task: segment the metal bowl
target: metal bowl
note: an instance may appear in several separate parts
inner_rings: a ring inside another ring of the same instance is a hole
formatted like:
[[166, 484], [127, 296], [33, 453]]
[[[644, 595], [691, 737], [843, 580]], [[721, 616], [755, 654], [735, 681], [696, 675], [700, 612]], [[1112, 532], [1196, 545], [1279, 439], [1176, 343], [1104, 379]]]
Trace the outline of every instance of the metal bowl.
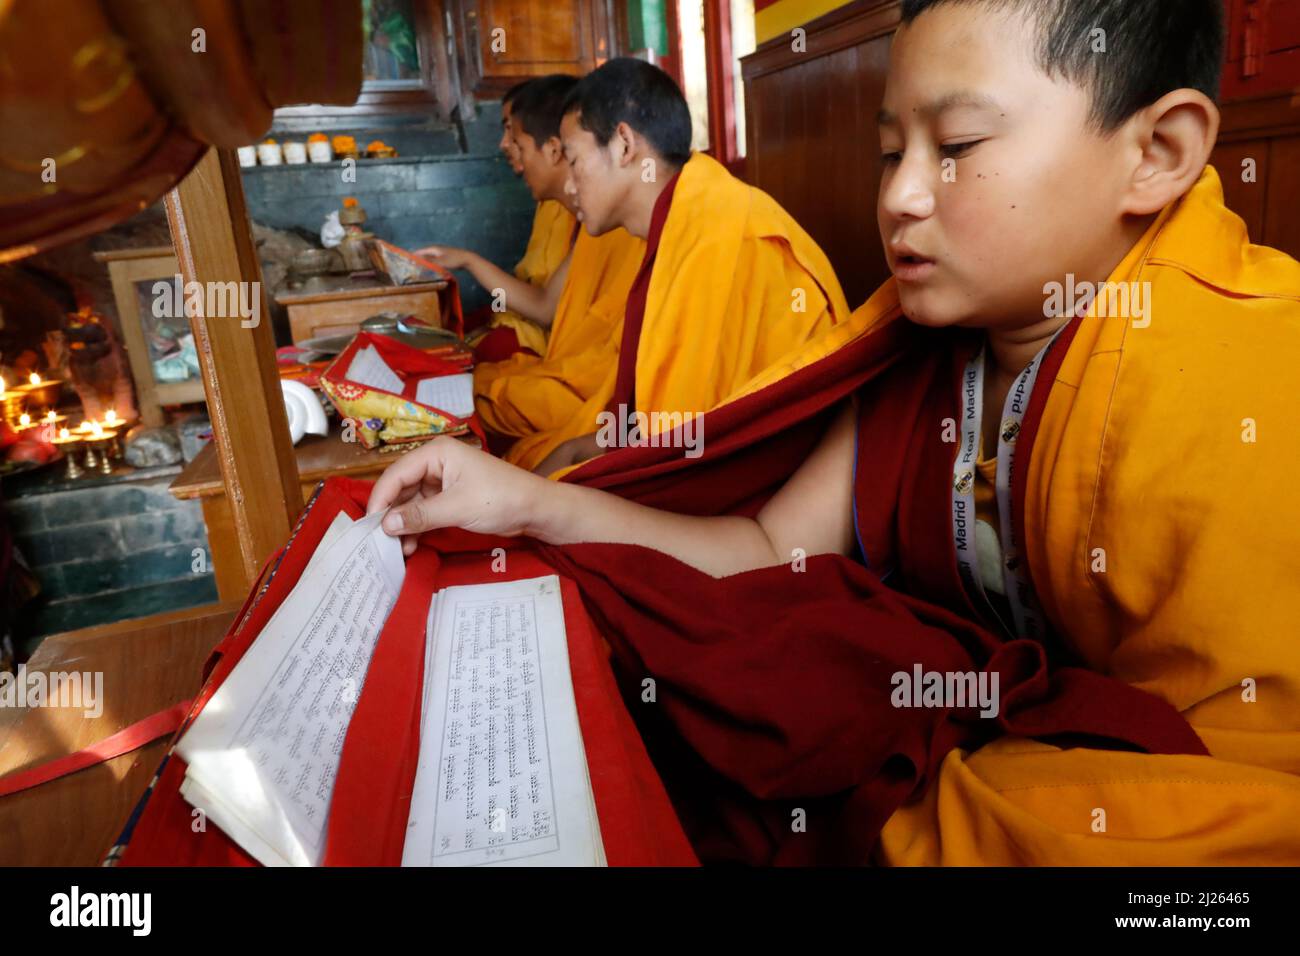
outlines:
[[341, 271], [341, 258], [335, 250], [325, 249], [305, 249], [295, 255], [291, 263], [291, 269], [295, 275], [302, 277], [327, 274], [334, 271]]

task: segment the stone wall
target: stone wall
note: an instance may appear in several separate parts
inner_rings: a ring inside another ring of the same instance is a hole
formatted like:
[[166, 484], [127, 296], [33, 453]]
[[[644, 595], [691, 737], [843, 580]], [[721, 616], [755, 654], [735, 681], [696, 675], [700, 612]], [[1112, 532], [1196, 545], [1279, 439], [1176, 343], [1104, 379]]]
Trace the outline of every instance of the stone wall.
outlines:
[[[57, 490], [6, 497], [4, 508], [18, 548], [41, 582], [42, 595], [18, 611], [17, 637], [28, 652], [43, 635], [214, 602], [218, 599], [199, 501], [178, 501], [167, 489], [180, 467], [149, 469], [149, 478], [105, 484], [85, 484], [96, 479], [82, 478]], [[194, 549], [202, 549], [207, 571], [194, 572]]]

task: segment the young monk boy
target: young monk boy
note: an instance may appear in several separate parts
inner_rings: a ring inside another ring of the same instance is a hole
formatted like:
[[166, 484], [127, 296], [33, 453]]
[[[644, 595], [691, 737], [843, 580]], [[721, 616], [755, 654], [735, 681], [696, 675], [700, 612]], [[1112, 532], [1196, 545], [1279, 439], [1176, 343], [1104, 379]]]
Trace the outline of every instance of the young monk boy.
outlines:
[[503, 96], [501, 106], [501, 120], [502, 134], [498, 147], [511, 167], [513, 173], [517, 177], [522, 175], [522, 167], [520, 163], [517, 147], [514, 142], [512, 124], [512, 114], [513, 100], [524, 87], [531, 81], [526, 80], [512, 86]]
[[[474, 380], [476, 407], [485, 427], [495, 435], [516, 438], [564, 427], [617, 363], [617, 340], [629, 291], [644, 254], [645, 242], [620, 227], [597, 237], [580, 229], [569, 259], [546, 286], [547, 298], [557, 296], [552, 313], [539, 315], [537, 324], [550, 328], [542, 356], [521, 352], [499, 362], [478, 363]], [[514, 102], [512, 131], [523, 174], [538, 201], [572, 202], [564, 189], [567, 173], [559, 133], [566, 95], [575, 81], [565, 77], [562, 82], [540, 82], [521, 92]]]
[[545, 472], [590, 458], [606, 450], [597, 445], [598, 417], [605, 412], [621, 417], [620, 410], [680, 420], [715, 407], [735, 389], [782, 356], [849, 315], [843, 294], [826, 256], [798, 224], [767, 195], [740, 182], [708, 156], [692, 153], [690, 112], [679, 88], [665, 72], [640, 60], [621, 58], [608, 62], [585, 77], [570, 94], [561, 128], [570, 189], [586, 232], [598, 237], [620, 228], [647, 241], [648, 250], [627, 305], [617, 365], [582, 409], [564, 428], [523, 439], [511, 452], [513, 462]]
[[[566, 261], [572, 245], [576, 224], [573, 214], [564, 203], [553, 198], [539, 199], [525, 253], [511, 275], [470, 252], [443, 246], [432, 246], [419, 250], [419, 254], [435, 259], [446, 268], [466, 268], [488, 290], [502, 289], [505, 293], [505, 311], [494, 310], [484, 334], [470, 337], [476, 344], [476, 356], [482, 361], [498, 361], [525, 348], [539, 355], [545, 350], [546, 330], [537, 324], [539, 315], [550, 321], [555, 299], [548, 299], [544, 291]], [[515, 138], [514, 110], [517, 102], [526, 91], [542, 87], [544, 97], [572, 85], [574, 78], [558, 74], [526, 81], [511, 88], [502, 100], [502, 136], [499, 146], [517, 177], [524, 174], [520, 149]]]
[[1242, 221], [1225, 208], [1219, 174], [1206, 164], [1218, 132], [1217, 87], [1223, 48], [1221, 3], [1211, 0], [904, 0], [880, 118], [884, 172], [878, 203], [879, 226], [894, 276], [854, 317], [858, 335], [881, 336], [905, 316], [923, 347], [864, 386], [797, 471], [755, 517], [691, 517], [655, 510], [570, 482], [546, 482], [452, 441], [438, 441], [395, 464], [375, 485], [370, 509], [395, 506], [385, 525], [396, 535], [449, 526], [558, 542], [611, 541], [646, 545], [719, 577], [788, 561], [793, 549], [857, 556], [895, 587], [1012, 637], [1042, 639], [1092, 670], [1148, 691], [1177, 708], [1209, 753], [1138, 753], [1005, 736], [974, 750], [951, 750], [925, 792], [893, 813], [879, 837], [878, 859], [895, 864], [1296, 864], [1300, 850], [1300, 653], [1294, 640], [1294, 601], [1300, 568], [1289, 510], [1295, 486], [1295, 356], [1300, 353], [1300, 263], [1249, 242]]

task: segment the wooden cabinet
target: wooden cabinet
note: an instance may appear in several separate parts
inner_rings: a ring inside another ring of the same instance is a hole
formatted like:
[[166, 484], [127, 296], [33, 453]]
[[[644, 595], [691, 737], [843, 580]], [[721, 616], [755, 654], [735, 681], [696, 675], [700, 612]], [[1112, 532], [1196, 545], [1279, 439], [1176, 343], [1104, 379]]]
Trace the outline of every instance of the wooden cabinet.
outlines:
[[1300, 259], [1300, 218], [1295, 214], [1300, 208], [1300, 87], [1299, 83], [1294, 90], [1284, 90], [1271, 95], [1226, 102], [1222, 106], [1223, 121], [1218, 143], [1210, 159], [1222, 178], [1227, 205], [1245, 220], [1252, 241], [1278, 249]]
[[[0, 707], [0, 777], [62, 758], [110, 737], [132, 724], [193, 697], [202, 688], [205, 660], [232, 626], [248, 589], [244, 586], [229, 603], [180, 610], [46, 637], [26, 665], [27, 675], [64, 675], [75, 672], [103, 675], [102, 699], [111, 703], [97, 715], [72, 707]], [[101, 863], [171, 747], [171, 733], [162, 733], [155, 739], [110, 760], [0, 798], [0, 866], [94, 867]]]
[[145, 426], [158, 427], [166, 421], [161, 406], [205, 402], [202, 378], [196, 373], [182, 380], [163, 381], [157, 376], [151, 343], [172, 342], [189, 323], [181, 309], [174, 306], [171, 315], [159, 317], [154, 311], [154, 285], [160, 281], [170, 284], [180, 272], [173, 250], [169, 246], [96, 252], [93, 258], [108, 267], [126, 351], [134, 382], [140, 419]]
[[1300, 0], [1225, 0], [1228, 12], [1228, 47], [1222, 93], [1225, 100], [1249, 97], [1300, 87]]
[[446, 0], [448, 15], [453, 24], [453, 31], [460, 39], [462, 88], [480, 98], [495, 98], [511, 86], [530, 77], [559, 72], [584, 74], [609, 59], [620, 47], [618, 38], [626, 29], [624, 4], [610, 0]]
[[276, 295], [276, 301], [287, 310], [292, 342], [298, 344], [318, 337], [356, 333], [365, 319], [387, 312], [414, 316], [434, 326], [442, 326], [439, 296], [446, 286], [444, 281], [395, 286], [388, 282], [360, 283], [345, 276], [317, 276], [309, 279], [298, 288], [283, 290]]

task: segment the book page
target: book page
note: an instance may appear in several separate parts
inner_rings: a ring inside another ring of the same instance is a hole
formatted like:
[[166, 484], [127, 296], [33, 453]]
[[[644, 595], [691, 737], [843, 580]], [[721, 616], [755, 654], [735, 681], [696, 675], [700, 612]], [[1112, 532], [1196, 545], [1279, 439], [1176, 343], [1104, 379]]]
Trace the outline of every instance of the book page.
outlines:
[[402, 380], [387, 364], [372, 345], [357, 350], [345, 376], [347, 380], [363, 385], [400, 395], [404, 386]]
[[186, 798], [264, 865], [318, 865], [323, 855], [326, 823], [343, 743], [377, 640], [403, 583], [405, 569], [399, 539], [386, 535], [379, 526], [384, 511], [346, 525], [331, 525], [334, 541], [316, 552], [302, 577], [178, 743], [178, 752], [188, 762]]
[[473, 386], [473, 373], [464, 373], [427, 378], [419, 381], [416, 390], [416, 401], [452, 414], [461, 418], [468, 418], [474, 411]]
[[402, 865], [446, 866], [495, 864], [545, 866], [604, 865], [604, 857], [572, 687], [559, 578], [551, 576], [512, 582], [446, 588], [437, 594], [430, 609], [419, 759]]

